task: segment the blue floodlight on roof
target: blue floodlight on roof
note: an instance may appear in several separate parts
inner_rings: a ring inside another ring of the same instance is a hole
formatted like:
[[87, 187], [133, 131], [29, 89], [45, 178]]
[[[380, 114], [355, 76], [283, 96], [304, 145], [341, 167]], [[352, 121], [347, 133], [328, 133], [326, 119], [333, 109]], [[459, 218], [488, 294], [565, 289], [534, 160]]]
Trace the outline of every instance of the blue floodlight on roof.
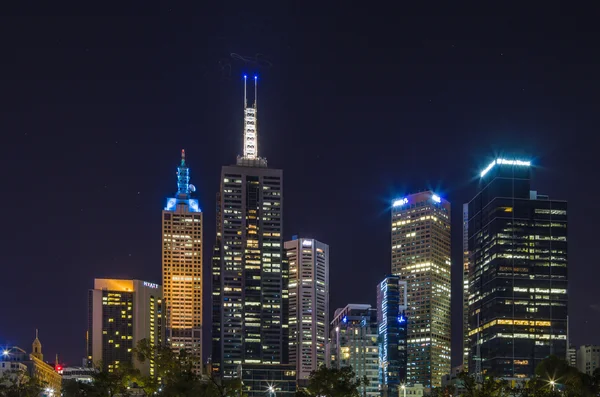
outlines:
[[395, 200], [392, 205], [394, 207], [402, 206], [403, 205], [408, 203], [408, 198], [404, 198], [396, 200]]

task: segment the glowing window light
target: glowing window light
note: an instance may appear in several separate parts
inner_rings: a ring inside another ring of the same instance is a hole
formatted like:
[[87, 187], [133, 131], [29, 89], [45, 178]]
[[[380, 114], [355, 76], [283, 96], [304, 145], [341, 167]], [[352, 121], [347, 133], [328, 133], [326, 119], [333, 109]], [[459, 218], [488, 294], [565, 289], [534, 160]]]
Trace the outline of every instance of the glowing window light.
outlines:
[[531, 166], [531, 161], [515, 160], [509, 160], [501, 158], [498, 158], [490, 163], [480, 174], [480, 177], [484, 177], [495, 165], [506, 165], [527, 166], [527, 167]]
[[439, 203], [441, 202], [441, 198], [438, 195], [434, 194], [433, 193], [432, 199], [434, 202]]
[[408, 203], [408, 199], [407, 198], [404, 198], [397, 200], [393, 202], [392, 206], [395, 207], [401, 206], [406, 204]]

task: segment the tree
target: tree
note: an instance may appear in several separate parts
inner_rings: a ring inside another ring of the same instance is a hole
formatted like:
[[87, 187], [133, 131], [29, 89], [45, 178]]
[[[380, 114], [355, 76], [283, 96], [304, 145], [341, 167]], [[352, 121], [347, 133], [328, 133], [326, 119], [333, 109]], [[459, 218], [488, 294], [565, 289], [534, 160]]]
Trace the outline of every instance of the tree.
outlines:
[[464, 383], [465, 392], [462, 396], [469, 397], [503, 397], [509, 390], [508, 384], [506, 381], [497, 379], [491, 376], [486, 377], [483, 379], [483, 383], [477, 383], [473, 377], [462, 371], [458, 376]]
[[5, 374], [0, 380], [0, 396], [5, 397], [38, 397], [41, 393], [44, 386], [36, 379], [30, 377], [24, 372], [15, 372], [17, 373]]
[[355, 374], [351, 367], [344, 367], [339, 369], [322, 366], [317, 370], [312, 372], [309, 377], [307, 389], [298, 392], [296, 396], [319, 397], [361, 397], [359, 389], [362, 385], [368, 385], [368, 381], [366, 377], [362, 379], [357, 379]]

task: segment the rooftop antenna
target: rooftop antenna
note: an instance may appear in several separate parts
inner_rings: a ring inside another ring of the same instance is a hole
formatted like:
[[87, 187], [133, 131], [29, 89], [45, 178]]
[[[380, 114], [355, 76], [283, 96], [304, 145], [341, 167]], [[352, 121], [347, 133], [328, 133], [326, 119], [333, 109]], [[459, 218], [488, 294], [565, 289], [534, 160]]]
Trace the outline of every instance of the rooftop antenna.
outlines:
[[247, 75], [244, 75], [244, 121], [243, 144], [243, 159], [250, 160], [256, 160], [258, 157], [257, 123], [257, 75], [254, 76], [255, 84], [255, 92], [254, 105], [249, 108], [247, 101]]

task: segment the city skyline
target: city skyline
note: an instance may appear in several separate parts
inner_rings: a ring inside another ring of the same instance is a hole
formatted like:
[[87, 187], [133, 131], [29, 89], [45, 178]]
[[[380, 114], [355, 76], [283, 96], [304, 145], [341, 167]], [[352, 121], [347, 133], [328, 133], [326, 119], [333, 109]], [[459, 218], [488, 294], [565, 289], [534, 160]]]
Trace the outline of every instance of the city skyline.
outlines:
[[[91, 20], [88, 28], [68, 19], [64, 25], [80, 31], [80, 39], [57, 32], [50, 20], [38, 24], [52, 34], [19, 37], [17, 44], [30, 49], [8, 65], [7, 102], [0, 119], [0, 128], [12, 134], [2, 161], [6, 186], [16, 193], [4, 196], [7, 213], [5, 275], [10, 280], [27, 280], [38, 315], [1, 327], [0, 344], [27, 346], [32, 329], [43, 329], [45, 353], [77, 364], [85, 353], [86, 308], [85, 295], [95, 277], [140, 279], [160, 283], [160, 210], [168, 193], [172, 191], [178, 151], [186, 148], [204, 218], [204, 275], [208, 277], [215, 233], [214, 193], [218, 190], [219, 167], [230, 162], [241, 149], [240, 81], [244, 70], [261, 79], [261, 153], [269, 157], [270, 164], [285, 172], [286, 217], [283, 240], [294, 234], [313, 236], [331, 245], [331, 310], [351, 302], [375, 303], [371, 286], [389, 273], [389, 212], [392, 199], [430, 188], [452, 203], [453, 264], [453, 313], [461, 308], [460, 294], [462, 257], [460, 205], [474, 197], [479, 171], [498, 155], [530, 159], [535, 167], [536, 189], [569, 202], [569, 261], [573, 263], [570, 319], [574, 344], [598, 344], [590, 330], [597, 329], [600, 294], [591, 286], [594, 274], [591, 229], [599, 216], [588, 208], [597, 191], [588, 161], [595, 159], [589, 145], [581, 145], [590, 122], [594, 101], [585, 95], [594, 84], [582, 83], [588, 67], [580, 54], [576, 67], [545, 57], [549, 52], [564, 60], [574, 53], [568, 37], [563, 44], [534, 42], [542, 27], [517, 20], [515, 32], [500, 39], [484, 28], [475, 41], [448, 37], [418, 44], [419, 50], [400, 42], [401, 52], [383, 34], [381, 51], [367, 46], [360, 39], [347, 41], [333, 33], [318, 36], [307, 32], [307, 41], [299, 42], [297, 33], [273, 43], [264, 32], [247, 41], [238, 29], [228, 31], [228, 45], [215, 38], [208, 55], [193, 54], [192, 68], [183, 59], [196, 47], [186, 36], [171, 40], [172, 48], [151, 46], [155, 36], [139, 37], [119, 23], [99, 42], [91, 31], [106, 24]], [[0, 309], [11, 320], [35, 308], [25, 301], [12, 306], [5, 302]], [[269, 63], [245, 63], [232, 58], [230, 54], [269, 54]], [[461, 325], [453, 326], [453, 365], [459, 364]], [[411, 149], [428, 141], [429, 156], [423, 158]], [[206, 337], [210, 313], [204, 306], [205, 350], [210, 350]], [[5, 286], [8, 296], [18, 296], [20, 289], [12, 282]], [[153, 31], [147, 23], [130, 21], [145, 34]], [[329, 52], [314, 47], [316, 36]], [[582, 80], [564, 78], [575, 70]], [[210, 288], [205, 284], [204, 303], [210, 298]], [[30, 249], [34, 232], [38, 249]], [[315, 20], [316, 32], [326, 28]], [[157, 31], [170, 34], [168, 24]], [[350, 49], [336, 43], [354, 43]], [[6, 25], [20, 31], [13, 21]]]

